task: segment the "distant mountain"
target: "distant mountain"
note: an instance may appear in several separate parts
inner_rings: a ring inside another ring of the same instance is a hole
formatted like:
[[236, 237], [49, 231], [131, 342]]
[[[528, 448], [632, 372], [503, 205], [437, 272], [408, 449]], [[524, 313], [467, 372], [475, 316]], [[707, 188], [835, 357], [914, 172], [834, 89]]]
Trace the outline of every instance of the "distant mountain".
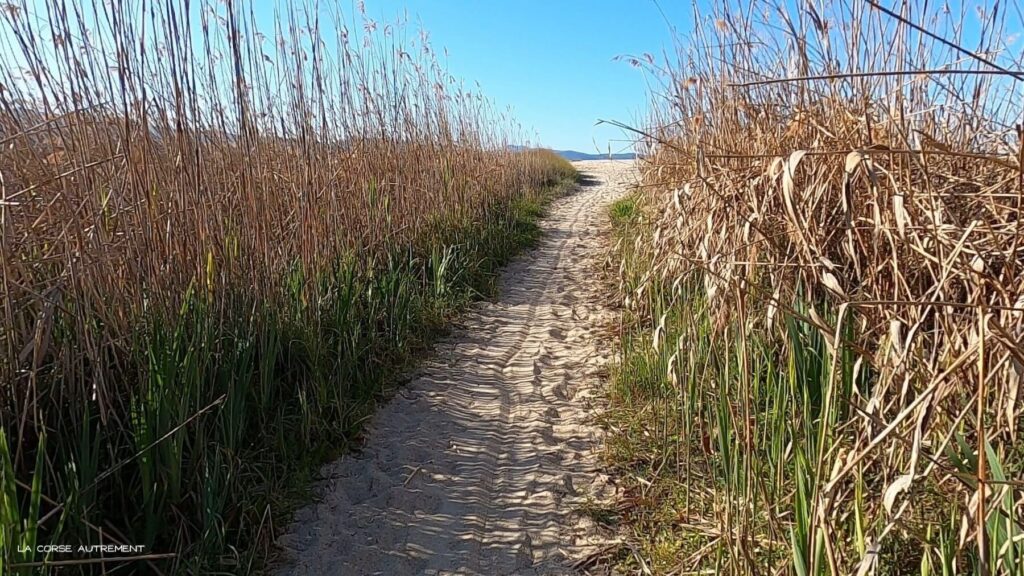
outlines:
[[[557, 154], [570, 161], [589, 160], [605, 160], [609, 159], [618, 160], [633, 160], [637, 158], [636, 153], [618, 153], [609, 155], [607, 154], [597, 154], [585, 153], [573, 150], [552, 150]], [[529, 149], [528, 147], [520, 145], [509, 145], [510, 150], [520, 151]]]
[[585, 153], [573, 150], [555, 150], [555, 152], [564, 158], [571, 161], [588, 160], [605, 160], [609, 159], [618, 160], [632, 160], [636, 159], [636, 153], [618, 153], [609, 155], [607, 154], [595, 154]]

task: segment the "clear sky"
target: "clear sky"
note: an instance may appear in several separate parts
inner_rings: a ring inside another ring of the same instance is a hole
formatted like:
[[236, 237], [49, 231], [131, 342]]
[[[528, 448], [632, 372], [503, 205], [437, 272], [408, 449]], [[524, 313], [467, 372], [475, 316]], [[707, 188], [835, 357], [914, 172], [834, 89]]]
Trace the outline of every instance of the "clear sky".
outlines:
[[[571, 149], [587, 152], [619, 151], [629, 149], [629, 135], [612, 126], [595, 126], [599, 118], [642, 126], [647, 103], [647, 70], [629, 65], [628, 57], [642, 58], [650, 53], [659, 64], [664, 50], [674, 54], [672, 27], [687, 32], [691, 31], [694, 3], [708, 7], [708, 0], [363, 0], [366, 15], [382, 25], [408, 15], [407, 35], [415, 35], [419, 23], [428, 33], [436, 55], [447, 53], [448, 72], [466, 81], [467, 87], [478, 81], [484, 92], [499, 108], [512, 107], [516, 119], [533, 132], [532, 143], [559, 149]], [[947, 0], [954, 15], [967, 11], [962, 31], [965, 44], [973, 47], [979, 39], [979, 18], [973, 13], [974, 1]], [[262, 33], [273, 33], [273, 14], [289, 0], [252, 0]], [[358, 23], [358, 0], [313, 0], [312, 4], [341, 11], [348, 22]], [[0, 47], [15, 47], [6, 26], [0, 26]], [[5, 63], [24, 63], [17, 49], [4, 54]], [[45, 22], [45, 4], [39, 3], [33, 16]], [[797, 0], [781, 0], [795, 14]], [[942, 27], [935, 32], [954, 38], [954, 31]], [[780, 75], [786, 71], [766, 71], [766, 75]], [[1019, 11], [1010, 18], [1016, 23]]]
[[[528, 131], [528, 139], [535, 145], [593, 153], [631, 151], [630, 135], [610, 125], [595, 126], [599, 118], [641, 126], [648, 106], [647, 71], [629, 64], [628, 57], [642, 58], [646, 52], [661, 62], [663, 49], [674, 54], [672, 26], [689, 31], [694, 5], [684, 0], [362, 0], [314, 0], [300, 5], [319, 5], [323, 13], [341, 14], [360, 33], [359, 4], [368, 16], [381, 26], [408, 18], [403, 29], [408, 38], [416, 35], [420, 27], [428, 32], [430, 44], [443, 63], [446, 47], [448, 71], [471, 87], [478, 81], [484, 94], [500, 109], [511, 107], [514, 116]], [[252, 6], [261, 32], [273, 36], [276, 14], [289, 0], [253, 0]], [[6, 26], [0, 26], [0, 45], [11, 47], [10, 62], [24, 62]], [[192, 3], [197, 47], [202, 45], [199, 20], [200, 9]], [[35, 4], [30, 17], [47, 21], [46, 3]], [[95, 27], [108, 31], [108, 22]], [[328, 35], [332, 24], [325, 22]]]
[[[535, 143], [557, 149], [572, 149], [586, 152], [607, 151], [610, 143], [613, 152], [629, 146], [621, 129], [594, 125], [599, 118], [631, 123], [643, 114], [647, 102], [644, 72], [624, 60], [614, 61], [615, 56], [651, 54], [660, 60], [662, 49], [672, 50], [671, 24], [686, 31], [692, 16], [692, 4], [675, 0], [490, 0], [364, 0], [367, 15], [382, 22], [394, 21], [403, 11], [408, 10], [411, 26], [419, 19], [439, 55], [445, 47], [449, 50], [448, 66], [452, 74], [468, 82], [479, 81], [485, 93], [500, 106], [511, 106], [520, 123], [535, 130]], [[342, 0], [339, 4], [344, 11], [351, 1]]]

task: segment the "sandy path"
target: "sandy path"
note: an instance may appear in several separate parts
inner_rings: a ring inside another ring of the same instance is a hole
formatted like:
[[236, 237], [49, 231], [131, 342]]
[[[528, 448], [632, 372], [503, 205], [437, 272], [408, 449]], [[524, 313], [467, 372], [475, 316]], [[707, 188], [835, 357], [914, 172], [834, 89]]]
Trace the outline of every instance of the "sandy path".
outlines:
[[598, 273], [608, 250], [606, 206], [623, 192], [629, 164], [620, 162], [584, 162], [577, 165], [588, 179], [578, 192], [555, 202], [542, 224], [545, 234], [538, 247], [513, 261], [503, 274], [499, 299], [474, 305], [451, 336], [439, 344], [419, 374], [373, 417], [363, 450], [325, 466], [319, 502], [298, 512], [289, 532], [279, 540], [290, 562], [279, 574], [403, 575], [408, 574], [483, 574], [490, 575], [573, 574], [569, 566], [608, 538], [577, 507], [589, 499], [606, 500], [610, 490], [596, 463], [600, 431], [586, 420], [612, 347], [605, 338], [609, 314], [600, 304]]

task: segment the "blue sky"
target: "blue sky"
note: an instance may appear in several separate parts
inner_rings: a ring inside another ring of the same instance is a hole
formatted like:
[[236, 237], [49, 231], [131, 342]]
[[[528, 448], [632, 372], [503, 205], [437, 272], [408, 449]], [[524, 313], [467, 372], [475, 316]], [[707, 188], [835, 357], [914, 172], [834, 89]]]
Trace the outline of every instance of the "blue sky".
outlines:
[[[595, 126], [598, 118], [642, 126], [648, 105], [648, 81], [657, 84], [659, 80], [646, 77], [650, 72], [629, 65], [625, 59], [616, 61], [617, 56], [641, 57], [647, 52], [661, 63], [663, 50], [674, 54], [672, 26], [688, 33], [692, 28], [693, 3], [708, 8], [709, 0], [430, 0], [364, 0], [366, 14], [382, 26], [408, 14], [409, 25], [403, 27], [405, 36], [414, 36], [420, 24], [430, 34], [430, 42], [438, 55], [447, 52], [447, 70], [470, 86], [476, 81], [500, 109], [510, 105], [516, 118], [530, 130], [533, 143], [559, 149], [572, 149], [588, 152], [628, 150], [630, 136], [611, 126]], [[358, 0], [312, 0], [308, 3], [335, 14], [339, 9], [358, 35], [359, 29]], [[261, 32], [273, 34], [275, 13], [288, 4], [286, 0], [252, 0]], [[978, 18], [972, 13], [976, 0], [949, 0], [953, 13], [959, 13], [967, 1], [966, 42], [971, 47], [978, 40]], [[14, 46], [5, 26], [0, 26], [0, 50]], [[4, 63], [24, 64], [16, 50], [3, 52]], [[40, 3], [35, 17], [46, 22], [44, 5]], [[782, 0], [793, 14], [796, 0]], [[765, 70], [767, 76], [786, 74], [784, 70]], [[954, 36], [952, 29], [936, 29], [939, 34]], [[193, 17], [198, 18], [199, 9], [193, 3]], [[196, 23], [196, 45], [201, 44]], [[1019, 23], [1015, 12], [1010, 21]]]
[[[485, 93], [501, 106], [512, 106], [519, 121], [535, 130], [538, 144], [558, 149], [573, 149], [587, 152], [617, 150], [628, 146], [620, 129], [594, 125], [599, 118], [631, 122], [644, 113], [647, 100], [644, 73], [623, 61], [612, 61], [617, 55], [651, 53], [658, 58], [663, 48], [672, 51], [672, 37], [662, 9], [675, 27], [688, 29], [692, 11], [691, 3], [674, 0], [660, 0], [661, 10], [653, 0], [608, 1], [547, 0], [365, 0], [366, 15], [382, 22], [392, 21], [407, 9], [411, 25], [419, 19], [439, 54], [445, 46], [449, 51], [448, 66], [455, 76], [480, 83]], [[341, 0], [341, 10], [353, 5]]]
[[[430, 43], [439, 56], [448, 51], [447, 66], [450, 73], [472, 87], [475, 81], [500, 110], [511, 106], [515, 118], [528, 130], [527, 135], [532, 144], [559, 149], [572, 149], [590, 153], [631, 150], [628, 134], [610, 125], [595, 126], [599, 118], [640, 126], [648, 106], [647, 76], [651, 73], [630, 65], [623, 57], [650, 54], [660, 61], [664, 50], [674, 53], [671, 25], [687, 31], [691, 25], [693, 4], [674, 0], [363, 0], [366, 16], [383, 26], [408, 16], [408, 24], [403, 27], [406, 37], [415, 36], [420, 26], [429, 33]], [[340, 14], [360, 32], [359, 0], [320, 0], [321, 14]], [[273, 35], [276, 14], [288, 2], [255, 0], [252, 5], [262, 33]], [[4, 59], [27, 68], [5, 25], [0, 27], [0, 42], [5, 48]], [[46, 3], [31, 4], [31, 16], [42, 22], [37, 29], [46, 31]], [[198, 3], [193, 2], [196, 46], [201, 46]], [[106, 21], [101, 25], [93, 25], [101, 34], [109, 32]]]

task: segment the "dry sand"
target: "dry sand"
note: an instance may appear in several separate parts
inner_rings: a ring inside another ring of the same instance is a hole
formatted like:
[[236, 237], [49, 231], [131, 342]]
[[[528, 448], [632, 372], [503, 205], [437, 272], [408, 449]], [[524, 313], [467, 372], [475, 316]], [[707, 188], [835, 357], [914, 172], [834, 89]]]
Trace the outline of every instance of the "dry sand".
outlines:
[[287, 534], [278, 539], [288, 561], [278, 574], [406, 575], [413, 574], [553, 575], [574, 573], [572, 565], [604, 545], [612, 537], [577, 508], [588, 501], [608, 501], [613, 490], [597, 464], [602, 433], [590, 420], [606, 365], [614, 349], [608, 337], [611, 314], [602, 304], [600, 270], [608, 252], [607, 205], [623, 193], [632, 168], [630, 162], [577, 162], [587, 179], [577, 192], [556, 201], [541, 226], [545, 233], [538, 247], [513, 261], [502, 275], [500, 296], [493, 302], [476, 303], [449, 337], [438, 344], [418, 375], [373, 417], [362, 450], [325, 466], [317, 503], [298, 512]]

